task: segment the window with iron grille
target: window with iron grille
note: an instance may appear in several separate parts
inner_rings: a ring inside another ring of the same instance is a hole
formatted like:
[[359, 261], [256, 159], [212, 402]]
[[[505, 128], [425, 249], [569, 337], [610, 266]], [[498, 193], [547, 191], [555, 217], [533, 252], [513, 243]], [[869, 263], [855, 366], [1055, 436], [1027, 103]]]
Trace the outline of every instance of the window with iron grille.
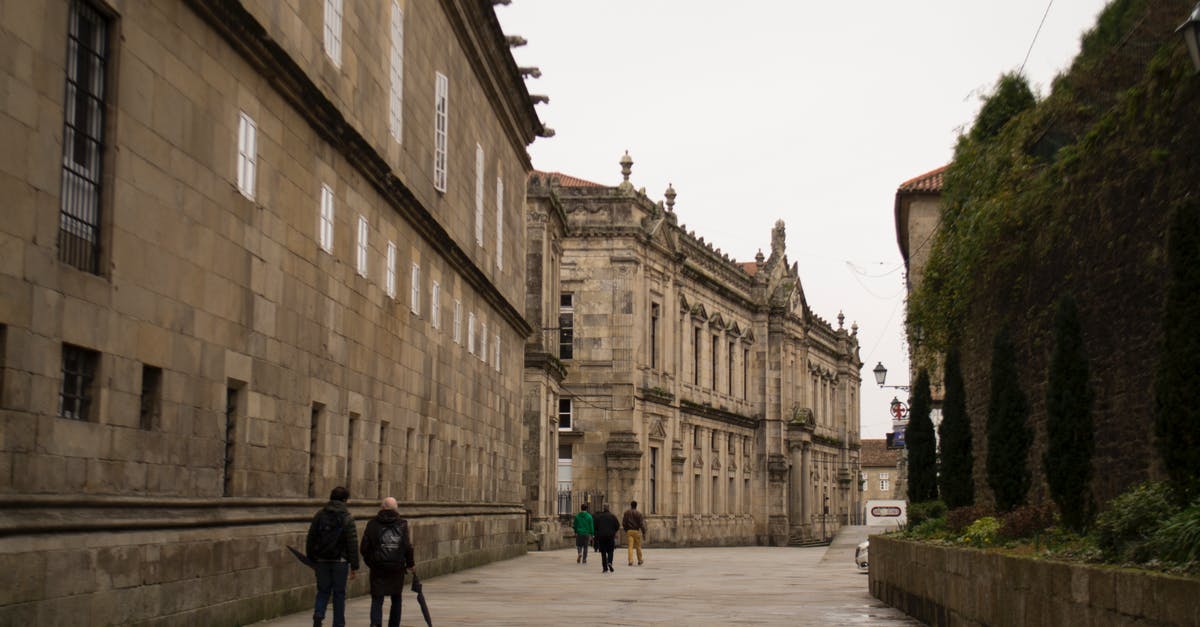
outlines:
[[144, 430], [151, 430], [158, 423], [161, 412], [162, 388], [161, 384], [162, 376], [161, 368], [147, 365], [143, 365], [142, 374], [142, 387], [140, 401], [140, 414], [139, 427]]
[[390, 30], [391, 38], [390, 45], [389, 128], [392, 135], [397, 142], [402, 142], [403, 68], [403, 23], [404, 15], [398, 3], [393, 1], [392, 5]]
[[343, 5], [342, 0], [325, 0], [324, 36], [324, 49], [327, 55], [335, 66], [340, 68], [341, 62]]
[[496, 265], [498, 271], [503, 269], [503, 259], [504, 205], [504, 186], [503, 179], [498, 176], [496, 186]]
[[237, 180], [238, 189], [246, 198], [253, 200], [255, 196], [256, 164], [256, 124], [244, 111], [239, 114], [238, 135]]
[[60, 227], [58, 235], [59, 259], [86, 272], [99, 273], [102, 167], [105, 118], [109, 20], [84, 0], [74, 0], [70, 3], [68, 22], [68, 46], [66, 62], [66, 91], [64, 105], [63, 163], [60, 206]]
[[59, 415], [64, 418], [85, 421], [93, 420], [94, 383], [96, 378], [99, 359], [99, 352], [67, 344], [62, 346], [62, 385], [59, 406]]
[[476, 174], [475, 197], [475, 238], [477, 245], [482, 246], [483, 242], [484, 220], [484, 178], [485, 158], [483, 149], [481, 145], [477, 144], [476, 149]]
[[435, 91], [435, 140], [434, 163], [434, 186], [436, 190], [445, 193], [447, 189], [448, 141], [448, 78], [439, 72], [436, 76]]

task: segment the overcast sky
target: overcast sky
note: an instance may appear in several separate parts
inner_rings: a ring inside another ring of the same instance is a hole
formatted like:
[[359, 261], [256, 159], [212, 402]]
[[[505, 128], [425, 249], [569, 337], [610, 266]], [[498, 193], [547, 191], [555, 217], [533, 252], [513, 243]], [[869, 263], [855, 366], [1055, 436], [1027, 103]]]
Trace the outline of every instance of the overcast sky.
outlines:
[[896, 390], [879, 390], [870, 371], [881, 360], [889, 370], [888, 384], [908, 384], [903, 332], [903, 266], [896, 242], [893, 207], [897, 184], [949, 162], [957, 134], [969, 125], [1000, 73], [1020, 68], [1044, 14], [1048, 15], [1023, 71], [1042, 95], [1078, 52], [1080, 35], [1092, 26], [1105, 0], [1058, 0], [1046, 14], [1048, 0], [902, 0], [857, 2], [661, 0], [514, 0], [496, 9], [506, 33], [524, 36], [530, 43], [513, 51], [519, 64], [539, 66], [543, 77], [526, 81], [532, 93], [550, 95], [551, 103], [537, 107], [543, 121], [558, 132], [554, 138], [537, 140], [530, 149], [535, 167], [610, 185], [621, 181], [618, 159], [628, 149], [634, 161], [632, 182], [657, 200], [670, 182], [678, 192], [676, 211], [682, 224], [738, 260], [752, 260], [758, 248], [769, 254], [770, 232], [776, 219], [786, 220], [788, 259], [798, 263], [807, 301], [816, 314], [834, 323], [839, 310], [858, 325], [862, 361], [862, 436], [879, 438], [891, 429], [888, 405]]

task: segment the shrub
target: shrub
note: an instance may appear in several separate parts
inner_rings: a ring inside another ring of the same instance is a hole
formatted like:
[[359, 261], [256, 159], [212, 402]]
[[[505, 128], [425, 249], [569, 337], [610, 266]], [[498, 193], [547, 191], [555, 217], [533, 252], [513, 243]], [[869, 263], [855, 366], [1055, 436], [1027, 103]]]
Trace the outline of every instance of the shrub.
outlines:
[[1078, 310], [1071, 296], [1063, 296], [1059, 302], [1054, 323], [1054, 344], [1046, 389], [1046, 415], [1047, 443], [1043, 458], [1043, 468], [1051, 496], [1062, 513], [1063, 524], [1074, 531], [1083, 531], [1092, 514], [1092, 506], [1090, 485], [1094, 432], [1091, 410], [1093, 396], [1090, 386], [1088, 365]]
[[961, 537], [962, 541], [977, 547], [987, 547], [995, 544], [1001, 528], [1001, 521], [994, 517], [990, 516], [986, 516], [975, 521], [968, 526]]
[[936, 444], [933, 425], [930, 418], [932, 407], [932, 399], [928, 374], [925, 369], [921, 369], [913, 386], [909, 402], [910, 406], [910, 419], [906, 434], [909, 461], [908, 472], [908, 495], [910, 502], [918, 503], [937, 499], [937, 469]]
[[945, 391], [943, 403], [943, 419], [939, 426], [941, 454], [940, 462], [939, 483], [942, 498], [948, 507], [961, 507], [974, 504], [974, 490], [972, 440], [970, 419], [966, 412], [965, 388], [961, 370], [959, 350], [955, 347], [946, 352], [944, 377]]
[[947, 528], [945, 518], [927, 518], [915, 526], [910, 526], [909, 536], [920, 539], [927, 539], [941, 537], [947, 535]]
[[923, 523], [928, 520], [943, 518], [947, 511], [946, 505], [940, 501], [928, 501], [921, 503], [910, 503], [907, 512], [907, 525], [912, 528]]
[[1161, 524], [1150, 538], [1148, 544], [1153, 556], [1165, 562], [1195, 566], [1200, 559], [1200, 502], [1196, 502], [1186, 509], [1176, 514]]
[[1054, 509], [1048, 505], [1027, 505], [1022, 506], [1002, 515], [1002, 523], [999, 536], [1008, 540], [1028, 538], [1047, 530], [1055, 524]]
[[976, 520], [991, 514], [985, 507], [975, 505], [965, 507], [955, 508], [948, 511], [945, 518], [948, 530], [954, 533], [960, 533]]
[[995, 336], [990, 376], [991, 386], [987, 420], [987, 450], [986, 467], [988, 484], [993, 489], [997, 510], [1009, 511], [1024, 503], [1031, 481], [1028, 465], [1028, 453], [1032, 435], [1027, 420], [1028, 404], [1020, 385], [1016, 352], [1008, 329], [1004, 328]]
[[1147, 542], [1165, 520], [1174, 515], [1178, 510], [1173, 503], [1170, 489], [1164, 483], [1143, 483], [1134, 487], [1110, 501], [1106, 510], [1096, 517], [1095, 534], [1097, 544], [1106, 560], [1125, 562], [1143, 562], [1151, 557], [1151, 548]]

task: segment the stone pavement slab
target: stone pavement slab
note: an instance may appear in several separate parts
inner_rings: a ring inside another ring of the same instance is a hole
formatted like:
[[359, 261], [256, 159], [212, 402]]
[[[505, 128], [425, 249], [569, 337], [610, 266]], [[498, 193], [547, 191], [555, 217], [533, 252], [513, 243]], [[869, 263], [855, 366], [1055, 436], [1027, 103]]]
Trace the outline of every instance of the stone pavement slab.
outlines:
[[[662, 549], [645, 546], [645, 565], [628, 567], [621, 549], [617, 549], [615, 573], [602, 574], [598, 557], [590, 554], [588, 564], [576, 564], [574, 549], [539, 552], [423, 581], [434, 625], [488, 625], [505, 626], [568, 625], [917, 625], [921, 624], [868, 595], [866, 574], [853, 566], [853, 549], [868, 534], [865, 527], [844, 528], [830, 547], [739, 547]], [[348, 601], [347, 624], [351, 627], [368, 626], [369, 596]], [[424, 624], [413, 592], [405, 590], [402, 625], [416, 627]], [[258, 627], [311, 627], [311, 611], [259, 623]], [[324, 624], [331, 625], [331, 608]]]

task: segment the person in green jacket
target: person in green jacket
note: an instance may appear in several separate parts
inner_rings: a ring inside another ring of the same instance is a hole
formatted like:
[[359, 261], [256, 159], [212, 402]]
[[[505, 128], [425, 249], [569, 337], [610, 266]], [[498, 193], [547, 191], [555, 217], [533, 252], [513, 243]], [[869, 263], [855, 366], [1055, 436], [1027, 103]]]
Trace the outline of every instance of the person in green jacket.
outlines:
[[593, 519], [591, 515], [588, 511], [588, 505], [584, 502], [580, 507], [580, 511], [575, 515], [573, 526], [576, 535], [577, 563], [586, 563], [588, 550], [588, 546], [594, 533]]

